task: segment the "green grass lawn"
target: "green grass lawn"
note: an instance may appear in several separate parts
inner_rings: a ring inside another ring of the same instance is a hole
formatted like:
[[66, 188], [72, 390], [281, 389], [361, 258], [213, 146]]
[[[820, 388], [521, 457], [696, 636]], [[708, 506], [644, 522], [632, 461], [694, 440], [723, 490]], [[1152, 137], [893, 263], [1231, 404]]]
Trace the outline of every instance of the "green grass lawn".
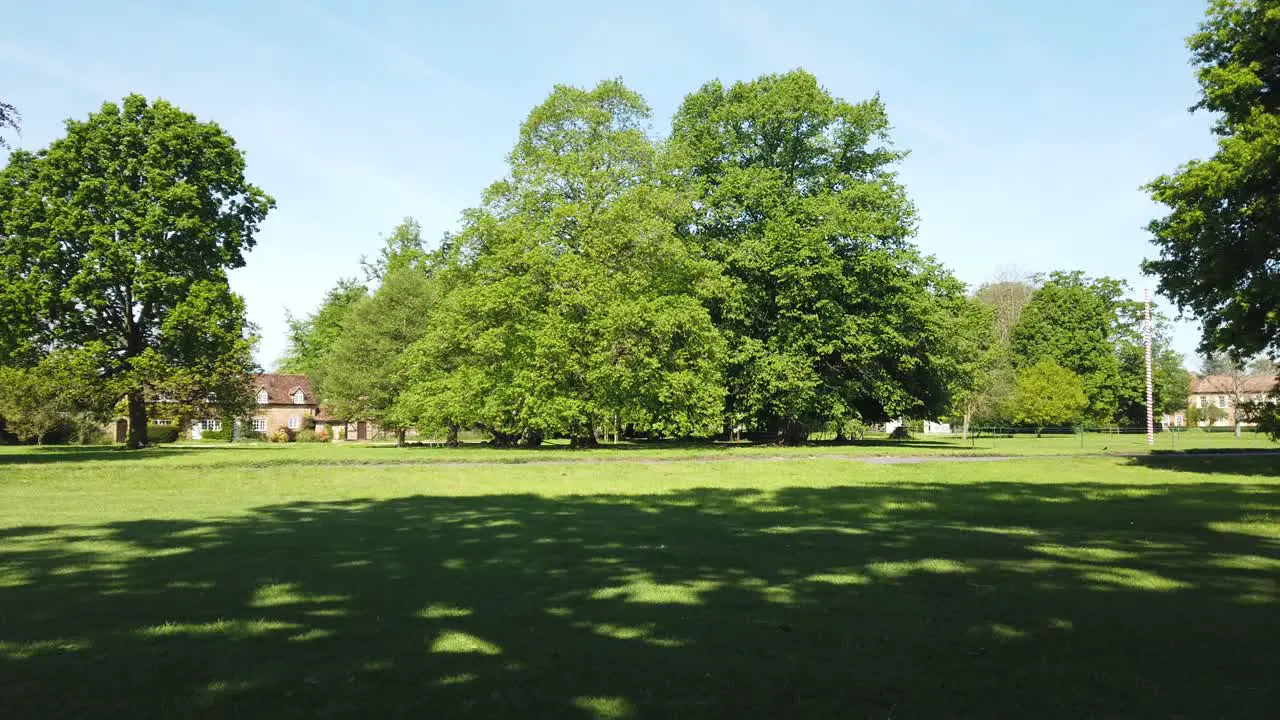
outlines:
[[[820, 456], [824, 448], [727, 450], [723, 461], [621, 462], [477, 465], [465, 460], [558, 457], [557, 453], [310, 446], [200, 447], [130, 453], [27, 448], [0, 454], [0, 717], [765, 717], [1064, 717], [1268, 717], [1280, 701], [1280, 462], [1276, 457], [1045, 458], [995, 462], [876, 465]], [[745, 461], [754, 452], [788, 461]], [[622, 450], [571, 457], [615, 457]]]
[[717, 459], [765, 459], [802, 457], [1001, 456], [1116, 455], [1156, 452], [1237, 451], [1280, 451], [1280, 444], [1261, 434], [1246, 432], [1238, 439], [1228, 432], [1196, 431], [1158, 434], [1155, 448], [1148, 448], [1144, 434], [1087, 433], [1082, 437], [1075, 435], [988, 437], [965, 440], [949, 436], [921, 436], [907, 441], [893, 441], [881, 436], [849, 444], [818, 443], [797, 447], [707, 442], [629, 442], [603, 445], [595, 450], [570, 450], [564, 441], [552, 441], [537, 449], [498, 449], [476, 442], [457, 448], [415, 446], [400, 448], [388, 443], [326, 443], [285, 445], [261, 443], [188, 442], [159, 446], [137, 453], [110, 446], [53, 446], [42, 448], [0, 446], [0, 468], [13, 464], [77, 462], [77, 467], [101, 463], [134, 462], [144, 456], [151, 467], [242, 467], [367, 464], [480, 463], [594, 462]]

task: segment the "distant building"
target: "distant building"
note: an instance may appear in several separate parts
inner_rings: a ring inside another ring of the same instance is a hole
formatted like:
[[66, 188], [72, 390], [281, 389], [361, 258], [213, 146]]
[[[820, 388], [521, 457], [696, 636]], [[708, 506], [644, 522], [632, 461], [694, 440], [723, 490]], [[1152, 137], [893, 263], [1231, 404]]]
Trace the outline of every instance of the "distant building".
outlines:
[[[1213, 423], [1213, 427], [1232, 427], [1236, 425], [1237, 415], [1237, 405], [1241, 403], [1266, 400], [1277, 379], [1268, 375], [1211, 375], [1203, 377], [1192, 376], [1191, 381], [1191, 392], [1188, 398], [1188, 407], [1200, 409], [1215, 407], [1224, 411], [1224, 416]], [[1187, 425], [1185, 410], [1164, 416], [1164, 424], [1181, 427]], [[1210, 422], [1201, 419], [1197, 426], [1208, 427]]]
[[[255, 406], [252, 417], [247, 420], [248, 430], [269, 435], [283, 429], [294, 432], [307, 428], [309, 419], [313, 421], [319, 412], [319, 405], [307, 376], [299, 374], [278, 374], [269, 373], [256, 375], [252, 386], [255, 396]], [[198, 426], [192, 428], [192, 438], [199, 439]]]
[[[269, 437], [283, 429], [293, 434], [312, 427], [322, 434], [326, 433], [335, 441], [371, 439], [381, 431], [368, 421], [335, 418], [323, 409], [306, 375], [292, 374], [262, 373], [254, 377], [251, 388], [254, 398], [254, 407], [250, 416], [242, 420], [236, 431], [252, 431]], [[224, 430], [223, 418], [215, 416], [198, 419], [181, 432], [191, 439], [201, 439], [207, 432]], [[157, 426], [171, 425], [174, 421], [164, 410], [167, 399], [161, 395], [150, 401], [149, 422]], [[120, 417], [111, 425], [118, 443], [127, 440], [128, 420]]]

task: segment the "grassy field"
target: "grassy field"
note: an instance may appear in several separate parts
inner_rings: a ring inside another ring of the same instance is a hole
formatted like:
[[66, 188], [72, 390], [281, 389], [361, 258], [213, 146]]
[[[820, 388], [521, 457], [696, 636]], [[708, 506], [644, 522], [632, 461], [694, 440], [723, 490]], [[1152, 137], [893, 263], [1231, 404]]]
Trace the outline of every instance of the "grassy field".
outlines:
[[[213, 445], [127, 453], [110, 450], [6, 449], [0, 456], [0, 717], [824, 717], [895, 718], [928, 717], [1266, 717], [1280, 699], [1280, 457], [1054, 457], [991, 462], [863, 463], [838, 456], [909, 452], [882, 447], [670, 451], [671, 462], [651, 463], [651, 450], [602, 450], [571, 458], [637, 457], [646, 462], [527, 462], [567, 457], [555, 449], [518, 452], [465, 449]], [[955, 444], [910, 447], [912, 455], [963, 453]]]
[[1236, 439], [1230, 432], [1191, 432], [1158, 434], [1155, 448], [1148, 448], [1144, 434], [1104, 434], [989, 437], [965, 440], [948, 436], [922, 436], [902, 442], [876, 436], [860, 442], [843, 444], [819, 443], [797, 447], [703, 442], [689, 443], [671, 442], [606, 444], [595, 450], [570, 450], [565, 441], [551, 441], [536, 449], [501, 449], [474, 442], [455, 449], [433, 446], [396, 447], [386, 443], [277, 444], [257, 443], [191, 442], [159, 446], [137, 453], [110, 446], [52, 446], [44, 448], [0, 446], [0, 469], [7, 465], [76, 462], [78, 466], [125, 461], [131, 463], [144, 456], [150, 467], [210, 467], [214, 468], [313, 465], [459, 463], [501, 463], [655, 461], [845, 457], [850, 458], [877, 457], [1121, 455], [1171, 452], [1220, 451], [1280, 451], [1280, 445], [1261, 434], [1249, 432]]

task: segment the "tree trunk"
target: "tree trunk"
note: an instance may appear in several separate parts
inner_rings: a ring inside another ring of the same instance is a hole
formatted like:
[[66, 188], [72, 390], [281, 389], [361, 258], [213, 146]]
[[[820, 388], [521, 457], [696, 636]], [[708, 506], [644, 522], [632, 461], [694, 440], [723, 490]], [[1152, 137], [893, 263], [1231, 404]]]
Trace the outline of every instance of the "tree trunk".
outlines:
[[406, 437], [407, 429], [401, 428], [397, 430], [397, 446], [402, 447], [406, 446]]
[[459, 429], [457, 424], [451, 423], [448, 428], [447, 435], [446, 444], [448, 447], [455, 448], [459, 446], [459, 438], [458, 440]]
[[1236, 420], [1234, 427], [1234, 436], [1239, 439], [1242, 435], [1242, 423]]
[[515, 447], [518, 443], [520, 439], [519, 435], [512, 433], [502, 432], [490, 430], [493, 437], [490, 443], [491, 446], [504, 448]]
[[970, 427], [972, 414], [972, 410], [966, 410], [963, 416], [962, 433], [962, 440], [968, 440]]
[[144, 396], [142, 390], [133, 390], [127, 395], [129, 423], [129, 437], [127, 445], [128, 449], [138, 449], [147, 446], [147, 414]]
[[791, 418], [782, 419], [782, 424], [776, 433], [776, 444], [783, 445], [796, 445], [804, 443], [808, 437], [808, 432], [804, 425], [797, 421]]
[[544, 439], [543, 432], [536, 430], [526, 430], [523, 435], [522, 444], [527, 447], [539, 447], [542, 443]]

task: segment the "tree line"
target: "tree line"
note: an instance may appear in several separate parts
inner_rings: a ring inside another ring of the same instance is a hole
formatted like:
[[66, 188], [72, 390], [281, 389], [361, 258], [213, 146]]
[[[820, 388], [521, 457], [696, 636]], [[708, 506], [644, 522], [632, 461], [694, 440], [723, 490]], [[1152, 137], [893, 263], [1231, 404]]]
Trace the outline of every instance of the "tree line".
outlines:
[[[820, 426], [848, 436], [863, 424], [904, 417], [1043, 426], [1072, 422], [1140, 424], [1144, 410], [1140, 311], [1123, 282], [1068, 271], [990, 283], [971, 294], [951, 272], [911, 243], [918, 216], [895, 170], [906, 153], [892, 145], [887, 111], [878, 97], [853, 103], [831, 95], [803, 70], [727, 85], [711, 81], [684, 99], [665, 137], [655, 137], [645, 99], [616, 79], [589, 89], [559, 86], [524, 120], [504, 177], [487, 188], [455, 232], [430, 245], [412, 221], [396, 229], [379, 257], [365, 263], [365, 279], [340, 282], [313, 314], [291, 319], [286, 369], [310, 373], [336, 414], [432, 433], [482, 428], [499, 444], [536, 444], [553, 433], [590, 446], [601, 433], [672, 437], [748, 434], [796, 442]], [[50, 421], [75, 415], [101, 419], [123, 406], [131, 419], [130, 445], [144, 445], [148, 399], [163, 395], [186, 415], [247, 409], [255, 332], [225, 274], [243, 263], [274, 200], [246, 180], [243, 154], [226, 132], [167, 103], [134, 95], [68, 125], [66, 135], [39, 152], [15, 151], [0, 173], [0, 410], [9, 428], [37, 438]], [[1179, 309], [1204, 320], [1203, 352], [1224, 352], [1234, 365], [1280, 348], [1277, 302], [1277, 106], [1272, 97], [1280, 1], [1226, 0], [1214, 3], [1189, 43], [1203, 95], [1197, 108], [1216, 114], [1219, 152], [1155, 180], [1147, 189], [1170, 213], [1149, 226], [1160, 256], [1144, 265]], [[1187, 376], [1158, 316], [1155, 330], [1156, 406], [1169, 412], [1185, 401]], [[3, 122], [12, 129], [16, 112], [5, 104]]]
[[[561, 86], [531, 112], [509, 157], [509, 174], [490, 187], [459, 229], [430, 251], [412, 219], [395, 229], [365, 281], [341, 280], [312, 315], [289, 319], [289, 348], [280, 369], [312, 375], [321, 394], [339, 415], [454, 437], [460, 428], [482, 428], [500, 444], [536, 444], [549, 435], [568, 436], [574, 445], [591, 445], [598, 436], [624, 432], [648, 437], [733, 436], [741, 432], [793, 443], [820, 426], [848, 438], [858, 426], [903, 417], [1042, 426], [1078, 422], [1133, 424], [1145, 417], [1141, 314], [1123, 282], [1071, 273], [989, 284], [970, 296], [952, 273], [910, 243], [917, 216], [893, 169], [904, 154], [890, 144], [888, 117], [878, 98], [854, 104], [827, 94], [812, 75], [799, 71], [726, 86], [712, 82], [685, 98], [665, 139], [656, 141], [646, 130], [650, 111], [642, 98], [617, 80], [588, 89]], [[1188, 379], [1162, 325], [1157, 333], [1157, 399], [1163, 409], [1185, 406]]]

